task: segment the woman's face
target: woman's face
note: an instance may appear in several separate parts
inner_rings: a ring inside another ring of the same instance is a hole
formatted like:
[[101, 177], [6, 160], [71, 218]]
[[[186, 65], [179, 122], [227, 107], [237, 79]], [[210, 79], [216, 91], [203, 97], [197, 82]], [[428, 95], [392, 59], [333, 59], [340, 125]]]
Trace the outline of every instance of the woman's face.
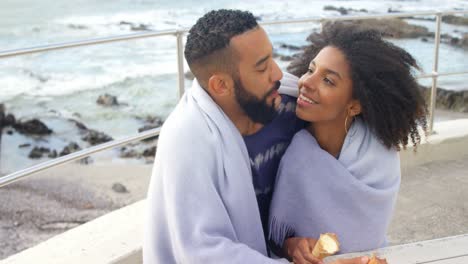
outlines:
[[297, 104], [296, 113], [298, 117], [306, 121], [317, 123], [318, 122], [344, 122], [347, 115], [351, 115], [349, 112], [356, 100], [352, 100], [352, 83], [350, 67], [343, 53], [337, 48], [331, 46], [327, 46], [321, 50], [311, 62], [307, 72], [299, 79], [299, 96], [297, 100]]

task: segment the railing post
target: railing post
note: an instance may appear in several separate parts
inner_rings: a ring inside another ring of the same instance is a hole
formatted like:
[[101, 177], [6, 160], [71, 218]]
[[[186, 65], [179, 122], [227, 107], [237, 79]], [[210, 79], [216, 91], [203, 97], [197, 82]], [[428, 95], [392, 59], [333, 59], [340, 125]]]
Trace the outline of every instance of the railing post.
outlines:
[[3, 145], [1, 144], [2, 140], [3, 128], [5, 121], [4, 121], [5, 119], [6, 113], [4, 105], [0, 103], [0, 176], [2, 175], [2, 165], [1, 161], [2, 155], [1, 156], [2, 151], [1, 150], [2, 150], [1, 146]]
[[180, 30], [176, 33], [177, 43], [177, 56], [178, 76], [178, 93], [179, 98], [181, 98], [185, 90], [185, 83], [184, 77], [185, 79], [184, 72], [184, 59], [183, 48], [184, 50], [183, 43], [183, 32], [184, 31]]
[[432, 80], [431, 97], [429, 113], [430, 120], [429, 127], [429, 132], [430, 134], [434, 133], [433, 127], [434, 123], [434, 118], [436, 103], [437, 92], [438, 70], [439, 53], [440, 43], [440, 32], [442, 16], [442, 12], [441, 14], [440, 12], [436, 14], [436, 23], [435, 40], [434, 60], [432, 72]]

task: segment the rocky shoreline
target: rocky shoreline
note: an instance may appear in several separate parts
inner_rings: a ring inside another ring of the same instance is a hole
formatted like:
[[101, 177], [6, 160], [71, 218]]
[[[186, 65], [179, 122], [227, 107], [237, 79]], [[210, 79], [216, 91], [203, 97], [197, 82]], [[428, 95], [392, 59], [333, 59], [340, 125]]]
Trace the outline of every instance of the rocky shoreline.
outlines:
[[[27, 149], [29, 153], [27, 158], [34, 159], [38, 159], [47, 158], [51, 159], [67, 155], [85, 148], [108, 142], [115, 139], [103, 132], [89, 128], [82, 122], [73, 118], [65, 118], [59, 117], [59, 123], [64, 124], [71, 124], [79, 138], [67, 138], [68, 141], [64, 147], [58, 148], [48, 143], [52, 137], [57, 136], [54, 127], [47, 126], [45, 121], [38, 118], [27, 119], [19, 118], [12, 113], [8, 112], [4, 104], [0, 104], [0, 147], [3, 140], [8, 140], [5, 136], [12, 136], [18, 134], [29, 140], [18, 143], [18, 149]], [[156, 152], [157, 137], [153, 137], [142, 141], [130, 144], [119, 149], [119, 158], [125, 158], [143, 159], [147, 162], [152, 162]], [[160, 127], [163, 122], [162, 118], [155, 116], [149, 116], [145, 117], [136, 117], [143, 125], [134, 132], [141, 132], [155, 128]], [[117, 97], [109, 94], [102, 94], [95, 102], [104, 107], [117, 107], [124, 104], [118, 102]], [[88, 157], [79, 162], [86, 164], [92, 162], [92, 158]]]
[[[379, 31], [386, 37], [395, 39], [410, 38], [414, 38], [419, 39], [423, 42], [428, 42], [429, 40], [434, 38], [435, 33], [430, 31], [424, 26], [410, 24], [407, 20], [398, 18], [391, 18], [387, 19], [370, 19], [349, 21], [345, 23], [354, 23], [364, 28]], [[446, 44], [464, 49], [468, 49], [468, 33], [463, 33], [459, 32], [461, 36], [455, 36], [447, 34], [441, 34], [441, 41]], [[366, 9], [357, 10], [350, 8], [330, 6], [324, 6], [324, 11], [335, 11], [342, 15], [369, 13]], [[451, 25], [468, 26], [468, 18], [466, 17], [451, 15], [447, 15], [442, 17], [442, 22]], [[286, 55], [279, 53], [274, 53], [275, 57], [285, 61], [291, 61], [295, 59], [295, 57]], [[281, 48], [285, 48], [293, 51], [304, 49], [304, 46], [298, 46], [287, 44], [281, 44]], [[435, 21], [435, 18], [410, 17], [406, 19], [430, 21]], [[387, 13], [398, 13], [398, 10], [389, 9]], [[308, 40], [313, 36], [315, 32], [309, 35]]]
[[[52, 158], [66, 155], [90, 146], [93, 146], [113, 140], [111, 136], [99, 131], [89, 128], [79, 120], [79, 114], [74, 118], [63, 118], [63, 122], [73, 123], [78, 132], [81, 142], [71, 141], [65, 146], [58, 149], [28, 142], [20, 143], [17, 148], [24, 149], [29, 149], [29, 159]], [[372, 19], [348, 22], [357, 24], [363, 28], [372, 29], [382, 32], [386, 37], [398, 39], [405, 38], [419, 39], [425, 43], [434, 37], [434, 32], [430, 32], [425, 26], [413, 25], [402, 19], [394, 19]], [[0, 129], [7, 135], [18, 133], [34, 139], [38, 142], [45, 138], [54, 136], [54, 127], [50, 128], [41, 120], [35, 118], [23, 120], [18, 120], [14, 114], [7, 112], [4, 106], [0, 103]], [[468, 113], [468, 91], [454, 91], [438, 87], [436, 102], [436, 108], [457, 112]], [[131, 144], [120, 148], [118, 157], [142, 159], [152, 161], [156, 151], [157, 137]], [[283, 43], [279, 47], [284, 50], [288, 50], [290, 55], [275, 52], [274, 57], [285, 62], [289, 62], [288, 71], [294, 73], [297, 62], [306, 46], [299, 46]], [[440, 37], [444, 43], [464, 49], [468, 48], [468, 33], [462, 33], [462, 37], [444, 34]], [[138, 117], [143, 125], [134, 132], [140, 132], [161, 126], [163, 121], [160, 117], [154, 116]], [[97, 98], [96, 103], [103, 107], [118, 107], [126, 104], [119, 101], [116, 96], [109, 94], [103, 94]], [[330, 6], [324, 6], [324, 11], [331, 12], [336, 12], [342, 15], [370, 13], [364, 9], [357, 10], [350, 8]], [[443, 22], [448, 24], [468, 26], [468, 18], [459, 16], [448, 15], [443, 17]], [[136, 25], [122, 20], [120, 26], [129, 26], [136, 30], [147, 30], [149, 25]], [[430, 90], [425, 87], [420, 87], [429, 98]], [[193, 79], [193, 75], [189, 71], [184, 76], [188, 79]], [[410, 19], [427, 20], [433, 20], [433, 18], [420, 18], [414, 17]], [[307, 40], [313, 39], [315, 32], [308, 36]], [[390, 14], [399, 10], [388, 10]], [[90, 158], [86, 159], [85, 163], [91, 162]], [[79, 25], [72, 26], [80, 29]]]

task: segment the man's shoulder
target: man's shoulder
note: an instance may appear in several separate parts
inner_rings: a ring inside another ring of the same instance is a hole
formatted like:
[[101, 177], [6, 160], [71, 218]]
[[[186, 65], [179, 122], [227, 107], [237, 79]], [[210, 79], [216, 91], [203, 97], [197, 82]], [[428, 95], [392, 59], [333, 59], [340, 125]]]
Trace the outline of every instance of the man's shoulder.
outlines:
[[180, 146], [190, 144], [187, 146], [194, 146], [198, 144], [215, 144], [215, 137], [212, 136], [212, 131], [205, 118], [202, 112], [192, 108], [188, 109], [181, 107], [179, 103], [166, 120], [162, 126], [158, 144], [162, 143]]

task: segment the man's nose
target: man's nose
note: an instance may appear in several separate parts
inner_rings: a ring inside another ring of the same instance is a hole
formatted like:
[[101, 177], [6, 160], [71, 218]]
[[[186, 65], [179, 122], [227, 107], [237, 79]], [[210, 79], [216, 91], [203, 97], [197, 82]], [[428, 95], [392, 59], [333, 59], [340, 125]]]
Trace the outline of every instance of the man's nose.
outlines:
[[274, 82], [281, 80], [283, 76], [283, 74], [277, 63], [273, 60], [272, 72], [271, 81]]

